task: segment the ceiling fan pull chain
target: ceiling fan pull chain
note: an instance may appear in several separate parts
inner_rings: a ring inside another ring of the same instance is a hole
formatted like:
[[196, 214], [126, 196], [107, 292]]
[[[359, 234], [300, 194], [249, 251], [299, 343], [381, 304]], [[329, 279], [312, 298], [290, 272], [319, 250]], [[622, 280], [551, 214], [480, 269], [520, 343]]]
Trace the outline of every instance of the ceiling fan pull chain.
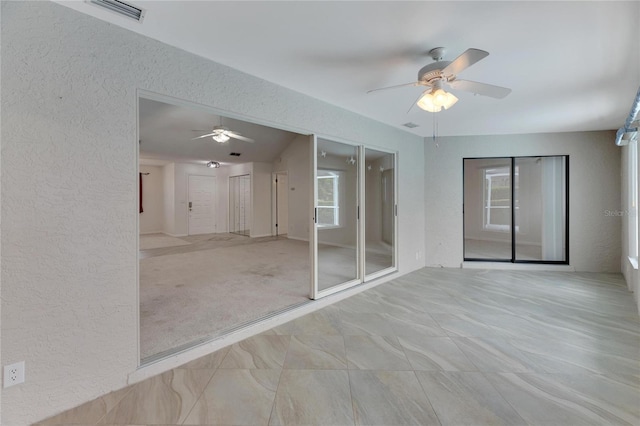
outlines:
[[437, 117], [435, 113], [436, 112], [432, 112], [433, 122], [433, 141], [437, 149], [439, 146], [439, 145], [436, 139], [437, 135]]

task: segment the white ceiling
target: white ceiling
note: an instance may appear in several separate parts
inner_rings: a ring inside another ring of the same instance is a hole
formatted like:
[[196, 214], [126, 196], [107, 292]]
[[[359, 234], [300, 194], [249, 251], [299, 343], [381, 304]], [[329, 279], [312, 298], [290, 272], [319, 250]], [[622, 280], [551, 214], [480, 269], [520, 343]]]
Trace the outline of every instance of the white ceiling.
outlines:
[[[507, 98], [500, 100], [454, 91], [460, 100], [452, 109], [437, 114], [438, 135], [504, 134], [614, 129], [622, 126], [640, 83], [640, 2], [595, 1], [550, 2], [532, 1], [489, 2], [481, 1], [416, 2], [312, 1], [281, 2], [209, 1], [152, 1], [130, 0], [131, 4], [147, 9], [143, 23], [138, 23], [82, 1], [57, 1], [74, 9], [327, 102], [422, 136], [432, 136], [434, 115], [415, 108], [406, 113], [421, 91], [419, 87], [408, 87], [366, 95], [368, 89], [416, 81], [418, 69], [432, 61], [426, 54], [432, 47], [445, 46], [448, 52], [444, 60], [451, 60], [470, 47], [486, 50], [489, 56], [461, 73], [460, 78], [509, 87], [514, 90]], [[409, 131], [400, 125], [410, 121], [420, 126]]]

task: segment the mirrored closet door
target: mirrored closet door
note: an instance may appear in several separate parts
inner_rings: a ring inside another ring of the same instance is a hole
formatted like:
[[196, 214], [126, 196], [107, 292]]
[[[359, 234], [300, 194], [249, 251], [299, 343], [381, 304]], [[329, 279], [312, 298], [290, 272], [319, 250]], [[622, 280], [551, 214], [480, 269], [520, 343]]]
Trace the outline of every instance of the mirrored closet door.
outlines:
[[316, 299], [395, 271], [397, 255], [396, 157], [394, 153], [377, 150], [314, 136], [312, 157], [313, 183], [312, 207], [313, 215], [311, 231], [312, 281], [311, 299]]
[[396, 268], [396, 196], [395, 185], [396, 179], [395, 175], [396, 169], [395, 154], [368, 148], [364, 148], [364, 192], [364, 264], [363, 269], [367, 280], [390, 272]]
[[251, 220], [251, 175], [241, 175], [239, 176], [229, 176], [229, 232], [236, 234], [250, 236]]
[[318, 298], [346, 288], [361, 282], [359, 239], [359, 147], [316, 137], [315, 144], [313, 187], [314, 195], [313, 253], [316, 267], [314, 273], [311, 298]]

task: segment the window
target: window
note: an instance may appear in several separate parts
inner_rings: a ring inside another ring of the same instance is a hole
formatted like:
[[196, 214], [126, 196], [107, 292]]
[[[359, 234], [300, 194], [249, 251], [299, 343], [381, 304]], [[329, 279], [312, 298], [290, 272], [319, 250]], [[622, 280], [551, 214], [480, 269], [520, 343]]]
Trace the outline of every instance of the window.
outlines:
[[339, 209], [340, 205], [340, 173], [335, 171], [318, 170], [317, 174], [318, 200], [318, 207], [317, 217], [318, 227], [336, 227], [340, 226], [340, 213]]
[[[483, 207], [484, 223], [484, 229], [498, 231], [509, 231], [511, 226], [511, 184], [510, 167], [495, 167], [484, 169], [484, 189], [483, 193], [484, 197]], [[516, 167], [514, 178], [517, 190], [518, 176], [518, 167]], [[516, 199], [516, 213], [518, 208]]]

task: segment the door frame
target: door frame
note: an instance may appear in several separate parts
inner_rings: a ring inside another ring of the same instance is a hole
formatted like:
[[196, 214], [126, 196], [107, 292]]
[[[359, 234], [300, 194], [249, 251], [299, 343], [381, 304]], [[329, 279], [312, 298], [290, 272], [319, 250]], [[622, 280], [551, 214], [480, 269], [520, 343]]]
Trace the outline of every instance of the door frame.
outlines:
[[[278, 202], [277, 181], [278, 175], [282, 176], [283, 175], [288, 177], [288, 170], [278, 171], [272, 172], [272, 210], [272, 236], [279, 236], [278, 221], [278, 213], [279, 207]], [[287, 200], [287, 209], [289, 204]]]

